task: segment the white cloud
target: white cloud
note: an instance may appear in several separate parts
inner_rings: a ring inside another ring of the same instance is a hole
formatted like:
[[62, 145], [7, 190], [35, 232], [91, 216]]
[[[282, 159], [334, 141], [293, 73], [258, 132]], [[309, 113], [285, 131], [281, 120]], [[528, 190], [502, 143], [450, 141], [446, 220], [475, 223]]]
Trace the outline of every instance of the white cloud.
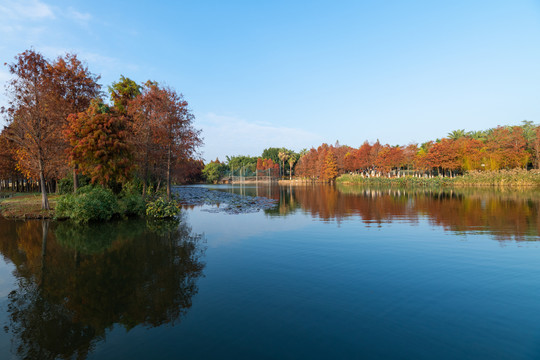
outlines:
[[69, 7], [67, 12], [66, 15], [71, 18], [82, 24], [85, 24], [92, 19], [92, 15], [89, 13], [82, 13], [78, 11], [71, 7]]
[[211, 113], [199, 115], [195, 125], [202, 128], [202, 135], [204, 138], [204, 146], [202, 150], [204, 157], [207, 161], [219, 157], [222, 161], [226, 155], [260, 155], [265, 148], [272, 147], [286, 147], [297, 151], [303, 148], [308, 148], [322, 141], [322, 137], [317, 134], [291, 127], [273, 126], [269, 124], [257, 122], [251, 122], [234, 117], [218, 115]]
[[4, 23], [10, 20], [17, 19], [15, 20], [27, 19], [31, 20], [44, 19], [54, 19], [55, 15], [51, 7], [44, 3], [38, 0], [21, 0], [13, 1], [7, 0], [9, 1], [0, 1], [0, 21]]

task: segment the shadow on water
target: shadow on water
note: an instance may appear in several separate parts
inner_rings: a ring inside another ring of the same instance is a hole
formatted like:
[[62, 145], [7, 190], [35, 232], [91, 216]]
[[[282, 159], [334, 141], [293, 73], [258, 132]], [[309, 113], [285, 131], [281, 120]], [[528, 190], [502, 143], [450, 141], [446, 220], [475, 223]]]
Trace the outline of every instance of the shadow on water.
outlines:
[[488, 233], [495, 239], [500, 241], [511, 240], [538, 240], [540, 233], [540, 193], [538, 189], [525, 188], [521, 189], [473, 188], [449, 189], [422, 189], [368, 188], [360, 186], [340, 185], [335, 186], [316, 184], [293, 186], [265, 185], [258, 185], [229, 187], [226, 191], [253, 196], [262, 196], [279, 200], [278, 206], [264, 212], [269, 216], [287, 216], [300, 211], [320, 220], [341, 222], [347, 219], [359, 219], [369, 226], [380, 226], [396, 221], [405, 221], [413, 224], [426, 219], [431, 225], [441, 227], [448, 231], [458, 234], [479, 233]]
[[18, 285], [8, 296], [8, 322], [3, 329], [12, 336], [12, 352], [22, 359], [85, 358], [92, 351], [96, 343], [106, 338], [107, 332], [118, 324], [128, 330], [138, 326], [150, 328], [166, 324], [177, 324], [192, 305], [192, 297], [198, 292], [197, 281], [203, 274], [204, 264], [202, 260], [204, 252], [202, 235], [194, 234], [184, 221], [160, 222], [147, 223], [143, 220], [132, 220], [113, 223], [88, 225], [31, 221], [24, 222], [4, 221], [0, 223], [7, 236], [0, 238], [0, 253], [16, 266], [14, 272]]

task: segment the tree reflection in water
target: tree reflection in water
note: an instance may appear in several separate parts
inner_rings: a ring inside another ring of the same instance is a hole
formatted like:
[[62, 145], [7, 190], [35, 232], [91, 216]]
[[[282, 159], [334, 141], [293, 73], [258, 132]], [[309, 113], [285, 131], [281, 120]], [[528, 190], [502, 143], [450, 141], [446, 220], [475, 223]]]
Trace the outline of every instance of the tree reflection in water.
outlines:
[[531, 188], [513, 189], [509, 188], [499, 189], [490, 188], [432, 189], [369, 188], [356, 186], [342, 185], [332, 186], [328, 185], [311, 184], [295, 186], [261, 185], [251, 190], [250, 195], [267, 196], [279, 200], [278, 207], [264, 212], [270, 216], [286, 216], [300, 210], [322, 220], [340, 222], [347, 218], [358, 217], [368, 226], [377, 226], [394, 221], [406, 221], [410, 223], [417, 223], [422, 219], [427, 219], [430, 224], [442, 227], [448, 231], [462, 234], [479, 232], [491, 234], [493, 238], [500, 241], [513, 240], [537, 240], [540, 233], [540, 191]]
[[5, 258], [14, 263], [18, 288], [10, 293], [8, 306], [9, 322], [4, 329], [12, 335], [13, 352], [24, 359], [86, 358], [97, 342], [106, 338], [107, 330], [118, 324], [129, 330], [136, 326], [154, 327], [178, 322], [192, 305], [191, 299], [198, 291], [196, 280], [204, 274], [202, 235], [191, 234], [191, 229], [182, 221], [148, 223], [140, 219], [122, 222], [79, 226], [68, 223], [49, 224], [45, 221], [11, 222], [6, 230], [17, 235], [17, 247], [13, 246], [13, 238], [9, 236], [0, 242], [0, 250]]

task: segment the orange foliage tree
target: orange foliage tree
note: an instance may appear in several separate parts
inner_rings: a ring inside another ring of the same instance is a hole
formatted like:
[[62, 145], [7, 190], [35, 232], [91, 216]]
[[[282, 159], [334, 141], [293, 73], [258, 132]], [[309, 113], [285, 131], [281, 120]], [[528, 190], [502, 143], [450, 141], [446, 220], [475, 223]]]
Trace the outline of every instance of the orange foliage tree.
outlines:
[[42, 209], [49, 209], [49, 205], [45, 181], [45, 173], [50, 166], [52, 161], [58, 158], [57, 148], [61, 147], [62, 138], [58, 136], [61, 131], [62, 123], [59, 118], [58, 98], [54, 91], [54, 78], [47, 60], [39, 53], [32, 50], [28, 50], [15, 57], [15, 62], [9, 65], [9, 71], [14, 77], [8, 84], [8, 92], [11, 96], [8, 109], [3, 111], [7, 114], [9, 125], [7, 135], [25, 154], [27, 170], [37, 176], [40, 183], [42, 196], [41, 201]]
[[114, 109], [95, 101], [85, 112], [70, 115], [69, 124], [63, 133], [71, 146], [71, 159], [73, 164], [77, 165], [82, 173], [91, 177], [91, 182], [100, 184], [118, 190], [117, 186], [129, 180], [134, 167], [132, 146], [128, 140], [128, 133], [130, 125], [125, 117], [117, 113]]

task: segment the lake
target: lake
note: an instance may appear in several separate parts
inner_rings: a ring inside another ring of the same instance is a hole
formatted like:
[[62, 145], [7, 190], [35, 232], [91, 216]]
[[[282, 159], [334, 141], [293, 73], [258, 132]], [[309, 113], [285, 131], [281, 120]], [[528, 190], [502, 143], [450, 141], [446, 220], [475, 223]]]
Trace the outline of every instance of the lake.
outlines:
[[[135, 219], [80, 227], [66, 222], [16, 221], [0, 220], [0, 359], [50, 359], [61, 358], [116, 359], [457, 359], [540, 359], [540, 190], [496, 190], [490, 189], [426, 190], [368, 189], [362, 187], [318, 185], [290, 186], [264, 185], [180, 187], [177, 192], [202, 190], [218, 196], [210, 203], [186, 204], [178, 221], [156, 222]], [[214, 200], [221, 194], [274, 198], [276, 206], [252, 206], [252, 211], [230, 212], [231, 205]]]

